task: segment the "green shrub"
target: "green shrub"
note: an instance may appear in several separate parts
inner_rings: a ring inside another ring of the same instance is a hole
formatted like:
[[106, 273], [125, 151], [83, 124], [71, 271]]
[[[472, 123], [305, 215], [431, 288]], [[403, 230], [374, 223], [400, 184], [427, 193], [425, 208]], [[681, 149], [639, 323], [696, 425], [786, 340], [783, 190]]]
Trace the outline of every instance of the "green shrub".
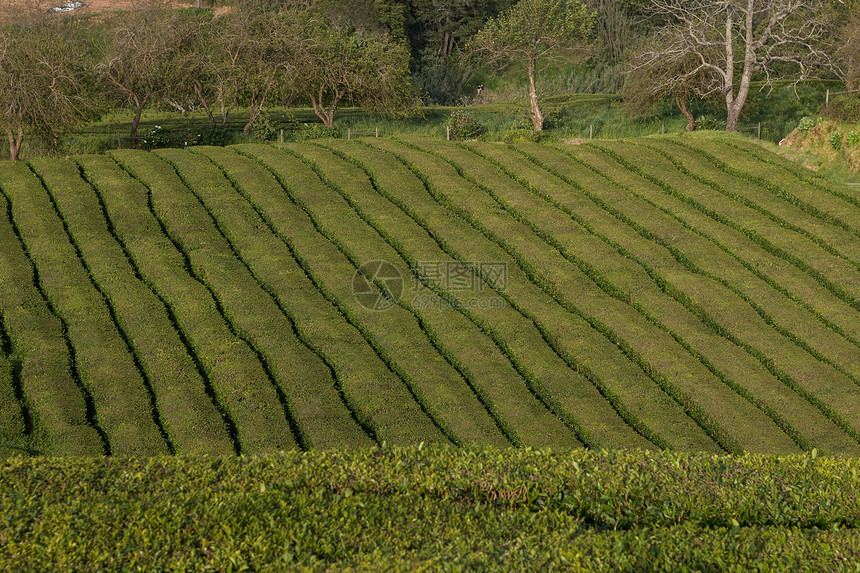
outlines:
[[724, 124], [717, 119], [711, 116], [705, 115], [696, 118], [694, 124], [696, 130], [719, 130], [725, 128]]
[[850, 94], [833, 97], [821, 113], [825, 118], [837, 121], [852, 123], [860, 122], [860, 95]]
[[846, 134], [844, 142], [846, 147], [854, 147], [860, 144], [860, 130], [852, 130]]
[[170, 146], [172, 138], [172, 133], [159, 125], [155, 125], [153, 129], [141, 139], [141, 147], [152, 149], [162, 148]]
[[221, 146], [229, 145], [229, 138], [227, 130], [224, 127], [216, 125], [212, 125], [201, 129], [195, 136], [192, 145]]
[[819, 116], [804, 116], [798, 124], [797, 129], [802, 132], [805, 132], [819, 124], [823, 119]]
[[449, 115], [450, 136], [453, 139], [461, 140], [466, 139], [475, 139], [482, 135], [486, 132], [486, 127], [472, 114], [463, 110], [456, 110]]
[[842, 147], [843, 139], [843, 135], [841, 132], [835, 131], [830, 137], [829, 141], [831, 145], [834, 149], [838, 150]]

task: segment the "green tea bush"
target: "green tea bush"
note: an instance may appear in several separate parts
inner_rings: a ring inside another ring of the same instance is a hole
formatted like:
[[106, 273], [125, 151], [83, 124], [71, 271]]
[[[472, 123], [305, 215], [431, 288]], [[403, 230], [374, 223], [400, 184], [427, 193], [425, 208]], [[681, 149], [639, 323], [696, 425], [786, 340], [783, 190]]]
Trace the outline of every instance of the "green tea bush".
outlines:
[[844, 142], [846, 147], [854, 147], [860, 144], [860, 130], [852, 130], [846, 134]]
[[0, 569], [20, 571], [63, 570], [280, 570], [348, 568], [356, 570], [409, 569], [632, 571], [851, 570], [860, 557], [857, 459], [820, 458], [816, 453], [794, 456], [718, 456], [639, 451], [575, 451], [563, 453], [527, 449], [487, 450], [415, 447], [303, 453], [288, 452], [246, 457], [203, 457], [11, 459], [0, 462]]
[[711, 116], [705, 115], [696, 118], [694, 124], [696, 130], [719, 130], [724, 128], [726, 126], [721, 121]]
[[452, 139], [460, 140], [469, 139], [475, 139], [486, 133], [486, 127], [472, 114], [463, 110], [454, 110], [449, 117], [450, 134]]

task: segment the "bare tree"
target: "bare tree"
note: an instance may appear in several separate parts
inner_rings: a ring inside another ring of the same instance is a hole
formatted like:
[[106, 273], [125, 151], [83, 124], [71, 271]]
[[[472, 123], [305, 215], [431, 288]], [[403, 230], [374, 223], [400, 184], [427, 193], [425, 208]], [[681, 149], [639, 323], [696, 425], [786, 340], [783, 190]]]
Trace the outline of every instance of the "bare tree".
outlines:
[[845, 79], [847, 90], [852, 91], [860, 88], [860, 13], [855, 12], [847, 23], [842, 27], [838, 41], [840, 45], [837, 52], [837, 56], [839, 61], [841, 75]]
[[0, 126], [7, 134], [11, 161], [18, 159], [26, 130], [31, 130], [45, 138], [50, 145], [65, 131], [91, 114], [90, 99], [81, 80], [83, 73], [82, 54], [86, 54], [84, 35], [79, 33], [74, 22], [65, 20], [28, 18], [26, 22], [0, 27]]
[[210, 37], [212, 41], [201, 62], [208, 82], [206, 86], [216, 94], [214, 101], [220, 105], [222, 126], [226, 123], [227, 115], [234, 105], [246, 105], [249, 109], [249, 118], [242, 131], [247, 135], [272, 95], [280, 90], [283, 95], [289, 96], [293, 89], [291, 75], [295, 68], [296, 50], [296, 21], [300, 12], [294, 7], [244, 5], [242, 9], [235, 9], [221, 21], [215, 21], [216, 27]]
[[[646, 115], [651, 113], [656, 105], [667, 98], [672, 98], [678, 108], [687, 120], [686, 131], [693, 131], [695, 127], [695, 118], [687, 103], [690, 98], [697, 98], [697, 93], [707, 82], [708, 71], [697, 74], [687, 75], [690, 71], [698, 67], [699, 62], [691, 55], [684, 59], [674, 59], [658, 60], [650, 58], [649, 54], [659, 49], [647, 40], [645, 46], [633, 52], [629, 58], [631, 67], [625, 82], [623, 94], [626, 111], [634, 115]], [[670, 82], [665, 81], [666, 77], [680, 78], [676, 81]], [[679, 79], [685, 77], [685, 82]]]
[[[825, 0], [651, 0], [650, 15], [666, 24], [655, 31], [651, 50], [643, 53], [640, 65], [671, 72], [662, 77], [666, 83], [676, 85], [695, 85], [694, 93], [701, 97], [717, 96], [723, 99], [727, 110], [727, 131], [736, 131], [740, 114], [747, 100], [753, 77], [761, 78], [767, 84], [776, 79], [805, 79], [818, 70], [832, 67], [831, 59], [822, 45], [832, 28]], [[692, 59], [697, 63], [692, 68], [685, 64]], [[698, 76], [704, 81], [690, 81]]]
[[102, 59], [96, 67], [96, 72], [103, 81], [108, 92], [116, 97], [119, 102], [130, 107], [134, 113], [129, 135], [135, 138], [143, 110], [168, 98], [183, 99], [189, 87], [184, 66], [184, 58], [198, 24], [189, 12], [173, 10], [161, 2], [152, 1], [143, 3], [139, 8], [126, 12], [115, 13], [107, 23], [107, 33]]

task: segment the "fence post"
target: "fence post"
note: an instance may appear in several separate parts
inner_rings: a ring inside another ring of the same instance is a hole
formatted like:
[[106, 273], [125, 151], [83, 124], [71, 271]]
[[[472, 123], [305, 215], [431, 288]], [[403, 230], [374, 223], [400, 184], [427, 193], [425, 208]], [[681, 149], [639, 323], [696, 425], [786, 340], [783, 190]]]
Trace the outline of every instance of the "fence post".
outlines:
[[593, 139], [593, 124], [590, 124], [589, 131], [589, 139]]
[[450, 141], [450, 125], [446, 125], [446, 140], [449, 141]]
[[378, 138], [379, 137], [378, 132], [379, 132], [378, 127], [378, 125], [375, 129], [375, 138]]
[[283, 134], [284, 134], [284, 130], [281, 128], [279, 132], [279, 143], [282, 144], [284, 143], [284, 139]]
[[829, 105], [829, 98], [830, 92], [829, 87], [826, 91], [826, 96], [825, 105]]
[[663, 123], [661, 123], [661, 134], [665, 134], [665, 124]]
[[757, 139], [761, 140], [761, 122], [758, 122], [757, 127]]

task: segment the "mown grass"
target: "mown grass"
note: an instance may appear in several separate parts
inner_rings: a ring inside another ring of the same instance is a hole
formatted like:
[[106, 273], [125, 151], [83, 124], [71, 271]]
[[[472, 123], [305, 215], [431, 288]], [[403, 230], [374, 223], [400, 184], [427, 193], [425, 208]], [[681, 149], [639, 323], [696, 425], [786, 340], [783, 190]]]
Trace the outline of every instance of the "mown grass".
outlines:
[[535, 450], [481, 450], [415, 447], [277, 454], [247, 457], [181, 457], [82, 459], [7, 459], [0, 467], [0, 567], [24, 571], [56, 569], [282, 570], [431, 568], [437, 570], [643, 570], [854, 570], [860, 551], [857, 460], [802, 456], [722, 456], [640, 452], [576, 451], [564, 454]]

